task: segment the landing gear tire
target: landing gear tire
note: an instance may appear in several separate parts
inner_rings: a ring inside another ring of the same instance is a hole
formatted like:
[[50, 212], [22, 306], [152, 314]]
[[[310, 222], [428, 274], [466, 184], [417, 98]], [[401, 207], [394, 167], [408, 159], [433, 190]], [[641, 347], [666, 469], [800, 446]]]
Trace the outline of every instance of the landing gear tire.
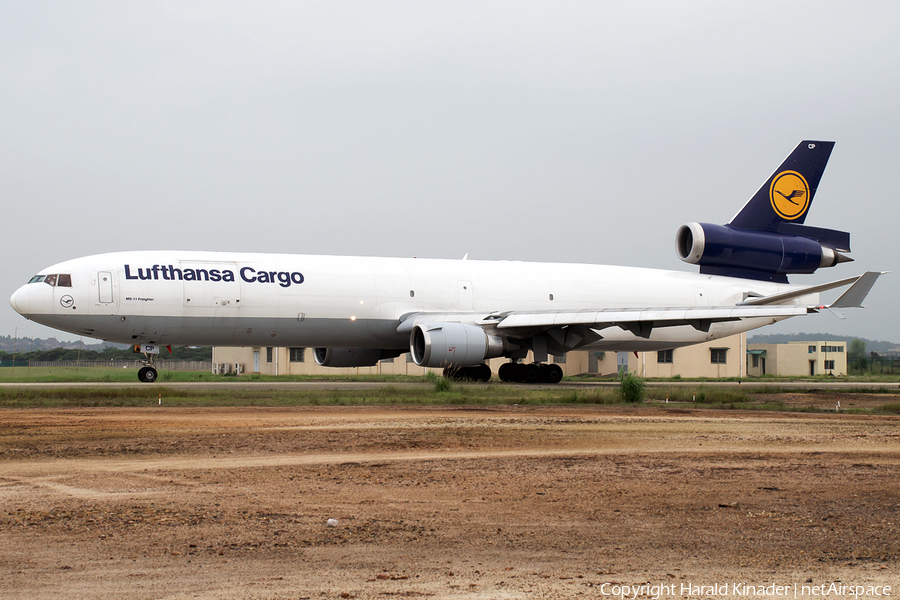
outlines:
[[541, 365], [541, 381], [546, 383], [555, 384], [559, 383], [563, 377], [563, 373], [562, 368], [555, 364]]
[[532, 384], [537, 383], [543, 383], [556, 384], [560, 382], [563, 376], [562, 368], [554, 364], [547, 365], [511, 363], [502, 364], [498, 371], [498, 375], [502, 381], [508, 382]]
[[156, 381], [158, 377], [158, 373], [156, 369], [152, 367], [142, 367], [138, 372], [138, 377], [139, 381], [146, 383], [152, 383]]
[[463, 369], [464, 377], [473, 381], [485, 383], [491, 379], [492, 373], [490, 367], [486, 364], [482, 364], [474, 367], [468, 367]]

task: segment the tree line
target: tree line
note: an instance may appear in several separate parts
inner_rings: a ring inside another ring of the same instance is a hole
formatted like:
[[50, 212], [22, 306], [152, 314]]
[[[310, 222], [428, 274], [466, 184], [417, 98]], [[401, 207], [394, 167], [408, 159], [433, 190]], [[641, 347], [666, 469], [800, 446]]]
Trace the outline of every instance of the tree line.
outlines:
[[[62, 361], [99, 361], [132, 360], [142, 359], [144, 354], [134, 353], [131, 347], [121, 349], [110, 346], [106, 346], [100, 351], [93, 350], [58, 348], [47, 350], [37, 350], [25, 352], [12, 352], [0, 351], [0, 361], [4, 362], [41, 361], [51, 362]], [[157, 358], [161, 360], [201, 361], [212, 361], [212, 347], [173, 347], [171, 355], [164, 347]]]
[[857, 338], [850, 341], [848, 348], [848, 370], [850, 374], [860, 375], [873, 374], [893, 374], [900, 366], [900, 358], [892, 355], [884, 356], [875, 351], [867, 352], [867, 343]]

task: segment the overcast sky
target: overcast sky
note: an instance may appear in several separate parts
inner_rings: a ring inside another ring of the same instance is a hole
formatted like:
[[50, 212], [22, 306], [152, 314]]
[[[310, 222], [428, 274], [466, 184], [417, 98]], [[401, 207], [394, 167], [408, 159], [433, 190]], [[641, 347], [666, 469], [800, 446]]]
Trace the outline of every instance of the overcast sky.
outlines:
[[[83, 255], [130, 249], [168, 249], [402, 256], [605, 263], [697, 271], [675, 256], [674, 233], [686, 221], [726, 223], [803, 138], [837, 141], [806, 224], [850, 231], [855, 262], [792, 279], [793, 283], [817, 283], [873, 270], [897, 270], [897, 174], [900, 95], [900, 2], [222, 2], [116, 2], [0, 2], [0, 195], [5, 226], [0, 334], [75, 339], [24, 320], [4, 300], [44, 266]], [[900, 272], [881, 278], [861, 311], [791, 319], [758, 333], [819, 332], [900, 342], [897, 308]]]

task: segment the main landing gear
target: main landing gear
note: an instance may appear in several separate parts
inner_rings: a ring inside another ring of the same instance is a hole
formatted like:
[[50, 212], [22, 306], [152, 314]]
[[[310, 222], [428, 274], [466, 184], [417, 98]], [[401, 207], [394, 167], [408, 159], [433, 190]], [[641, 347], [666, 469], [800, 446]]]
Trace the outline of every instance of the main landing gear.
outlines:
[[537, 363], [526, 364], [511, 362], [502, 365], [498, 370], [498, 374], [501, 380], [505, 382], [528, 383], [544, 383], [555, 384], [560, 382], [563, 376], [562, 368], [555, 364], [535, 364]]
[[[498, 374], [501, 380], [505, 382], [526, 383], [536, 383], [555, 384], [560, 382], [563, 376], [562, 368], [555, 364], [523, 364], [511, 362], [502, 365], [499, 369]], [[461, 380], [466, 380], [478, 382], [488, 382], [491, 378], [492, 372], [487, 363], [473, 367], [463, 367], [445, 368], [442, 375], [448, 379]]]

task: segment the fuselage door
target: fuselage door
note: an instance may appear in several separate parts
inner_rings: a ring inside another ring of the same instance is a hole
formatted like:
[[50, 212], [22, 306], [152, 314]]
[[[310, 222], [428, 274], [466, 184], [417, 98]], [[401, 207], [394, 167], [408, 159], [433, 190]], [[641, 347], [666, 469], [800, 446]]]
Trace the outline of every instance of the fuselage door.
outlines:
[[114, 302], [112, 273], [104, 271], [102, 272], [98, 272], [98, 281], [99, 303], [110, 303]]
[[240, 283], [236, 281], [237, 266], [233, 263], [193, 262], [181, 262], [176, 276], [183, 280], [184, 306], [195, 308], [235, 309], [240, 307]]

